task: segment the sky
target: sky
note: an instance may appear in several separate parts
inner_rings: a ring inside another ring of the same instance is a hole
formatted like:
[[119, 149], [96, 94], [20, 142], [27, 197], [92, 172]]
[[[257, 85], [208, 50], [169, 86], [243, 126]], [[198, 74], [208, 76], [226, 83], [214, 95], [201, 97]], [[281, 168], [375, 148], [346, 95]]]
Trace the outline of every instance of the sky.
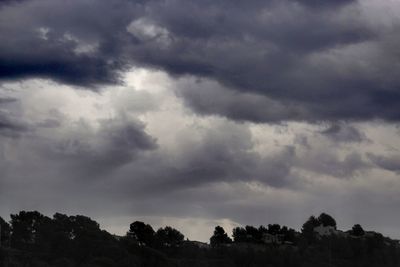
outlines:
[[309, 216], [327, 212], [335, 218], [340, 229], [347, 230], [358, 222], [367, 230], [374, 230], [394, 238], [400, 238], [400, 126], [400, 0], [247, 0], [209, 0], [199, 1], [177, 0], [2, 0], [0, 4], [0, 216], [9, 221], [9, 215], [24, 210], [37, 210], [50, 217], [56, 212], [88, 215], [110, 232], [123, 235], [134, 220], [143, 220], [156, 228], [171, 224], [190, 239], [207, 241], [216, 225], [221, 225], [229, 232], [236, 226], [277, 223], [299, 229]]

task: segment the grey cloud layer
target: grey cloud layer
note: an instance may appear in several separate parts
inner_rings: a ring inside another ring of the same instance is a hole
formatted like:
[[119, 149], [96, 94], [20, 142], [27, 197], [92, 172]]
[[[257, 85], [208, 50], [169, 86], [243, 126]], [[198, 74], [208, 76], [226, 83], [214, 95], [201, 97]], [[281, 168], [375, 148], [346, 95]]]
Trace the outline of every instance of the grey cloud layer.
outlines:
[[[342, 0], [338, 1], [289, 0], [281, 1], [165, 1], [109, 1], [105, 2], [77, 1], [62, 2], [45, 0], [10, 2], [1, 9], [0, 79], [17, 79], [27, 77], [48, 77], [61, 82], [85, 86], [93, 86], [120, 82], [120, 74], [128, 67], [136, 64], [164, 69], [172, 74], [181, 75], [187, 74], [216, 80], [224, 86], [226, 91], [198, 88], [194, 91], [181, 93], [188, 106], [202, 114], [215, 114], [234, 119], [258, 122], [348, 120], [366, 120], [378, 118], [393, 121], [400, 120], [399, 102], [400, 98], [396, 48], [399, 42], [397, 36], [400, 29], [400, 22], [393, 17], [390, 23], [377, 25], [371, 16], [378, 12], [365, 1]], [[215, 98], [215, 102], [207, 103], [209, 98]]]
[[[12, 138], [0, 133], [0, 168], [2, 172], [0, 183], [0, 212], [2, 216], [20, 209], [36, 209], [51, 213], [62, 210], [69, 213], [84, 213], [96, 218], [101, 217], [116, 221], [119, 216], [150, 216], [156, 221], [166, 217], [191, 218], [196, 221], [225, 219], [244, 224], [261, 224], [277, 222], [299, 227], [304, 220], [317, 209], [344, 213], [355, 207], [367, 214], [363, 208], [369, 208], [366, 192], [372, 192], [385, 208], [388, 201], [398, 201], [395, 195], [387, 201], [385, 182], [395, 192], [399, 186], [395, 159], [386, 153], [378, 138], [374, 138], [375, 143], [368, 141], [375, 126], [343, 123], [330, 124], [326, 126], [297, 123], [274, 125], [237, 122], [216, 116], [201, 116], [187, 110], [181, 101], [186, 97], [176, 95], [172, 88], [181, 93], [193, 93], [192, 88], [217, 88], [228, 95], [235, 95], [215, 82], [196, 81], [192, 78], [179, 79], [147, 71], [135, 72], [127, 80], [128, 86], [116, 86], [105, 88], [103, 92], [79, 91], [70, 86], [63, 86], [42, 80], [33, 80], [5, 85], [3, 101], [0, 106], [8, 121], [12, 119], [29, 126], [29, 131], [21, 131]], [[362, 220], [373, 223], [373, 228], [386, 230], [399, 222], [400, 218], [395, 217], [384, 227], [366, 218]], [[396, 137], [384, 139], [396, 146], [397, 130], [386, 125], [380, 132], [388, 131]], [[382, 214], [391, 213], [394, 208], [383, 209], [373, 206]], [[361, 196], [344, 206], [345, 199], [352, 198], [355, 193]], [[351, 216], [344, 216], [346, 222], [352, 223]], [[150, 103], [145, 109], [143, 102]], [[383, 173], [382, 186], [380, 179]]]

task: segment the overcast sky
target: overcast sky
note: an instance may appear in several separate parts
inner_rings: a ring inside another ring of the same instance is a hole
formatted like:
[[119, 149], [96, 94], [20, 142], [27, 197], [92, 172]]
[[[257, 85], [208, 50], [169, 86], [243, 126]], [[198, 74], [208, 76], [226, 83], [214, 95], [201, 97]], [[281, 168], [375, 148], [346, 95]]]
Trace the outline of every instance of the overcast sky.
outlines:
[[24, 210], [37, 210], [50, 216], [56, 212], [87, 215], [100, 222], [102, 227], [114, 233], [124, 234], [133, 220], [143, 220], [156, 228], [167, 225], [175, 226], [191, 239], [207, 241], [215, 226], [222, 225], [229, 232], [233, 226], [278, 223], [299, 229], [309, 216], [326, 212], [336, 218], [339, 228], [346, 230], [358, 222], [367, 230], [375, 230], [399, 239], [400, 212], [400, 0], [380, 0], [207, 0], [203, 1], [173, 0], [8, 0], [0, 3], [0, 216], [8, 220], [9, 214]]

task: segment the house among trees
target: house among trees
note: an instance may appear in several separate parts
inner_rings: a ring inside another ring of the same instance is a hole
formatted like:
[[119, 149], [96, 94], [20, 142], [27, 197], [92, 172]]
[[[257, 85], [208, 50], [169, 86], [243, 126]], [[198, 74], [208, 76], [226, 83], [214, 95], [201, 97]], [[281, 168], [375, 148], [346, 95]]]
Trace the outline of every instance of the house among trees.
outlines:
[[279, 244], [279, 245], [284, 243], [284, 235], [280, 234], [276, 234], [264, 233], [262, 237], [262, 239], [263, 243], [268, 244]]
[[337, 235], [341, 236], [345, 236], [347, 235], [343, 231], [337, 230], [336, 222], [334, 218], [329, 215], [325, 213], [323, 213], [317, 218], [316, 218], [312, 215], [307, 222], [303, 225], [303, 232], [310, 232], [317, 235], [317, 239], [325, 236]]
[[317, 226], [312, 229], [320, 236], [327, 236], [332, 235], [337, 233], [336, 227], [329, 225], [323, 226], [325, 225], [321, 224]]

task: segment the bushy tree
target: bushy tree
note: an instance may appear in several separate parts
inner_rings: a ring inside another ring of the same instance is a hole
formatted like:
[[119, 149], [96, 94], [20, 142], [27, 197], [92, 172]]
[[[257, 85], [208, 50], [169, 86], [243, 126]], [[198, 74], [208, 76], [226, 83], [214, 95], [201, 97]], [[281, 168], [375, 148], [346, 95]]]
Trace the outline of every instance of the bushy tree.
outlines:
[[281, 230], [281, 226], [278, 224], [269, 224], [268, 227], [268, 233], [272, 235], [276, 235], [280, 233]]
[[321, 224], [320, 223], [319, 220], [317, 220], [314, 216], [310, 216], [309, 218], [302, 226], [301, 232], [304, 234], [308, 233], [313, 232], [315, 227], [316, 227]]
[[26, 249], [45, 245], [47, 234], [50, 230], [51, 226], [51, 219], [43, 215], [36, 211], [22, 211], [18, 214], [11, 214], [11, 224], [12, 230], [11, 241], [13, 246], [18, 248], [22, 248]]
[[246, 233], [248, 240], [248, 242], [255, 243], [261, 242], [262, 238], [262, 236], [258, 228], [253, 227], [255, 226], [250, 226], [248, 225], [244, 228], [246, 229]]
[[257, 243], [262, 241], [262, 236], [268, 231], [262, 226], [261, 225], [259, 229], [253, 226], [247, 225], [243, 228], [244, 227], [237, 227], [233, 229], [233, 238], [234, 242], [239, 243]]
[[174, 247], [178, 246], [184, 239], [184, 235], [179, 231], [169, 226], [164, 227], [166, 228], [162, 228], [158, 229], [155, 235], [156, 242], [161, 246]]
[[155, 233], [153, 229], [150, 225], [140, 221], [136, 221], [131, 224], [130, 223], [130, 228], [128, 232], [127, 233], [128, 238], [130, 238], [137, 241], [140, 245], [150, 246], [154, 243]]
[[223, 228], [224, 227], [218, 226], [216, 226], [214, 232], [213, 236], [210, 239], [210, 243], [213, 247], [222, 245], [223, 244], [228, 244], [232, 242], [231, 238], [229, 237]]
[[294, 242], [292, 243], [296, 242], [296, 231], [293, 229], [286, 227], [288, 226], [283, 226], [280, 231], [280, 233], [283, 237], [283, 240], [285, 241]]
[[10, 231], [10, 226], [1, 216], [0, 218], [0, 240], [1, 246], [8, 246], [11, 232]]
[[325, 213], [321, 213], [319, 217], [318, 218], [319, 223], [323, 225], [324, 226], [331, 226], [336, 228], [336, 223], [335, 219], [331, 216]]
[[70, 217], [66, 215], [58, 213], [57, 213], [53, 215], [54, 231], [54, 235], [56, 239], [54, 248], [60, 250], [61, 253], [64, 250], [68, 250], [68, 249], [71, 244], [71, 240], [73, 240], [76, 236], [76, 229], [74, 233], [73, 219], [71, 219], [72, 216]]
[[354, 236], [362, 236], [366, 233], [365, 232], [361, 226], [360, 224], [356, 224], [352, 227], [351, 234]]
[[268, 229], [266, 227], [262, 225], [260, 225], [258, 229], [259, 233], [262, 235], [266, 234], [267, 232], [268, 234]]
[[233, 230], [233, 240], [235, 243], [239, 243], [246, 242], [248, 241], [247, 236], [247, 232], [245, 228], [241, 227], [235, 227]]
[[320, 223], [318, 219], [317, 219], [313, 216], [311, 216], [303, 225], [301, 230], [302, 236], [306, 242], [307, 243], [312, 243], [314, 240], [315, 242], [315, 235], [314, 228], [321, 224]]

